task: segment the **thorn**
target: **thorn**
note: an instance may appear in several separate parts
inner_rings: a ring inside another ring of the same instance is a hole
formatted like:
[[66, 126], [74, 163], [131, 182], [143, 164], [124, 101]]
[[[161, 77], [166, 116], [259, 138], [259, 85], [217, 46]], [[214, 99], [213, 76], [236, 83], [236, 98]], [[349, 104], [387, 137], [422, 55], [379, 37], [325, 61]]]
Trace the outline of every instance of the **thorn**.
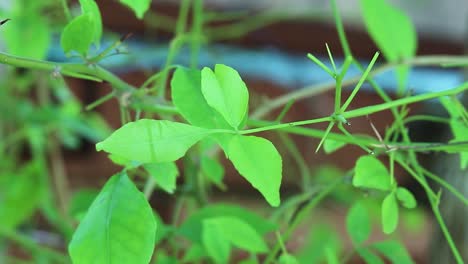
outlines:
[[5, 19], [1, 21], [0, 20], [0, 25], [2, 25], [9, 21], [10, 20], [12, 20], [8, 18], [6, 19]]

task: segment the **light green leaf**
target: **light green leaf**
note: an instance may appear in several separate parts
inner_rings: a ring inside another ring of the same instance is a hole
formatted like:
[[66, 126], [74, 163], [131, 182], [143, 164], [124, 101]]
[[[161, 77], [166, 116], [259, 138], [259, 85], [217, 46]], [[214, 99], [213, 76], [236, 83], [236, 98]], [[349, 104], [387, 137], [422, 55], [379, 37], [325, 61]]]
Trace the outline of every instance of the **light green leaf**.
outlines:
[[282, 160], [280, 155], [274, 146], [271, 142], [261, 137], [236, 135], [231, 140], [228, 151], [228, 157], [232, 162], [237, 171], [258, 190], [265, 198], [271, 206], [278, 206], [280, 203], [280, 197], [279, 192], [282, 176]]
[[181, 123], [162, 120], [141, 119], [137, 121], [128, 123], [117, 130], [109, 137], [95, 146], [98, 151], [103, 150], [109, 153], [114, 154], [126, 159], [136, 161], [143, 163], [157, 163], [174, 161], [182, 157], [190, 147], [209, 134], [214, 132], [207, 129], [196, 127]]
[[222, 128], [231, 129], [230, 125], [226, 123], [224, 119], [218, 112], [208, 105], [201, 91], [201, 74], [199, 70], [188, 69], [182, 67], [178, 67], [173, 76], [171, 82], [171, 89], [173, 102], [183, 117], [190, 123], [195, 126], [207, 128]]
[[148, 264], [154, 249], [155, 242], [156, 222], [151, 208], [144, 196], [129, 179], [125, 173], [119, 173], [111, 178], [106, 184], [89, 209], [86, 215], [74, 234], [69, 246], [69, 252], [74, 264], [101, 263], [141, 263]]
[[238, 129], [248, 112], [248, 106], [249, 94], [246, 86], [237, 72], [237, 71], [227, 66], [220, 64], [216, 64], [214, 73], [211, 69], [205, 67], [202, 71], [201, 76], [202, 92], [208, 104], [222, 115], [229, 125], [235, 129]]
[[102, 35], [102, 20], [98, 5], [96, 4], [95, 0], [79, 0], [81, 7], [82, 14], [89, 14], [92, 20], [92, 22], [94, 26], [94, 30], [93, 41], [96, 45], [97, 46], [99, 46], [101, 37]]
[[[368, 32], [385, 57], [390, 62], [395, 62], [401, 60], [410, 58], [415, 55], [417, 47], [417, 35], [413, 24], [408, 16], [398, 9], [392, 6], [384, 0], [360, 0], [361, 8], [365, 24]], [[400, 65], [397, 69], [397, 75], [399, 83], [399, 87], [404, 87], [409, 67]]]
[[386, 234], [390, 234], [394, 232], [397, 227], [398, 223], [398, 206], [396, 198], [394, 193], [393, 192], [389, 194], [388, 194], [383, 201], [381, 209], [383, 232]]
[[254, 228], [249, 225], [249, 224], [238, 218], [226, 216], [222, 216], [205, 219], [203, 222], [203, 228], [216, 226], [222, 237], [228, 241], [233, 245], [237, 247], [245, 250], [252, 253], [263, 253], [268, 251], [268, 248], [260, 234], [256, 232]]
[[398, 187], [396, 191], [396, 196], [397, 198], [401, 203], [404, 207], [411, 209], [415, 208], [418, 205], [414, 196], [410, 191], [403, 187]]
[[176, 187], [176, 180], [179, 173], [178, 169], [175, 162], [166, 162], [162, 163], [153, 163], [142, 165], [147, 170], [150, 175], [155, 181], [157, 186], [161, 187], [165, 191], [171, 194], [173, 193]]
[[279, 259], [279, 264], [299, 264], [298, 260], [292, 255], [288, 254], [282, 254]]
[[134, 12], [138, 19], [143, 19], [144, 15], [150, 7], [151, 3], [151, 0], [120, 0], [120, 4], [121, 3], [127, 6], [134, 11]]
[[204, 247], [210, 257], [217, 263], [223, 264], [228, 263], [231, 247], [229, 240], [224, 236], [223, 229], [219, 226], [215, 224], [209, 223], [207, 219], [203, 221], [203, 226], [202, 239]]
[[99, 193], [99, 191], [94, 189], [85, 189], [83, 188], [73, 193], [70, 204], [69, 213], [73, 218], [79, 221], [81, 221], [85, 215], [92, 203], [95, 199]]
[[391, 240], [386, 241], [378, 242], [372, 245], [373, 249], [374, 248], [395, 264], [414, 264], [414, 262], [411, 258], [406, 249], [399, 241]]
[[346, 223], [347, 231], [353, 243], [357, 246], [365, 242], [369, 238], [371, 231], [371, 223], [369, 213], [367, 209], [363, 203], [358, 201], [353, 205], [349, 211], [346, 219]]
[[358, 187], [371, 188], [380, 190], [387, 191], [391, 189], [391, 178], [385, 166], [376, 158], [372, 156], [363, 156], [358, 159], [355, 168], [355, 174], [353, 178], [353, 186]]
[[71, 21], [67, 25], [64, 29], [61, 36], [61, 45], [65, 53], [69, 54], [68, 53], [72, 51], [75, 51], [85, 57], [91, 44], [95, 39], [95, 24], [94, 19], [91, 14], [87, 13], [76, 17]]
[[217, 159], [213, 157], [203, 156], [201, 157], [200, 166], [201, 170], [208, 179], [212, 182], [219, 186], [222, 186], [223, 184], [224, 168]]
[[346, 144], [346, 142], [333, 140], [331, 139], [325, 139], [323, 146], [325, 153], [329, 154], [334, 152], [339, 149], [345, 146]]
[[366, 261], [364, 262], [367, 264], [384, 264], [384, 263], [380, 258], [379, 256], [374, 253], [370, 250], [364, 247], [362, 247], [358, 249], [357, 248], [357, 252], [362, 259]]
[[[183, 258], [182, 262], [185, 263], [195, 263], [200, 262], [203, 257], [207, 256], [207, 253], [203, 247], [199, 244], [192, 244], [191, 246], [186, 252]], [[223, 257], [219, 257], [220, 260]], [[206, 241], [208, 242], [206, 243], [212, 243], [210, 242]], [[206, 239], [209, 240], [209, 239], [210, 238]]]
[[178, 232], [183, 236], [195, 243], [202, 244], [201, 237], [202, 223], [205, 219], [224, 216], [229, 217], [234, 217], [248, 223], [259, 235], [264, 235], [277, 229], [276, 225], [268, 220], [262, 218], [254, 213], [236, 205], [223, 203], [219, 203], [210, 205], [198, 210], [193, 214], [189, 216], [179, 229]]

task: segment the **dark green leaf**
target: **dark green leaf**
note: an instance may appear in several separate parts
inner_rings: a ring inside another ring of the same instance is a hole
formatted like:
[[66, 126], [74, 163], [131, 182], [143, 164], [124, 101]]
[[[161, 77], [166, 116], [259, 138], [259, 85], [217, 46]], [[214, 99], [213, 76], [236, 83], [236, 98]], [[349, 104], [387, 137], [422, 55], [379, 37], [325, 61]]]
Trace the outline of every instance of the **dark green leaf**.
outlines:
[[216, 64], [214, 73], [211, 69], [205, 67], [202, 71], [201, 76], [202, 92], [208, 104], [222, 115], [232, 128], [238, 129], [248, 112], [248, 106], [249, 94], [246, 86], [237, 72], [237, 71], [227, 66], [220, 64]]
[[385, 166], [376, 158], [372, 156], [363, 156], [358, 159], [355, 168], [355, 174], [353, 178], [353, 185], [356, 187], [360, 187], [377, 189], [387, 191], [391, 189], [391, 178]]
[[393, 233], [397, 227], [398, 223], [398, 206], [396, 198], [394, 193], [393, 192], [389, 194], [388, 194], [383, 201], [381, 209], [383, 232], [387, 234]]
[[181, 123], [162, 120], [141, 119], [127, 124], [117, 130], [109, 137], [95, 146], [98, 151], [103, 150], [109, 153], [114, 154], [126, 159], [136, 161], [143, 163], [157, 163], [174, 161], [182, 157], [190, 147], [206, 136], [214, 132], [207, 129], [196, 127]]
[[134, 11], [135, 15], [140, 19], [143, 19], [144, 15], [150, 7], [151, 3], [151, 0], [120, 0], [120, 4], [121, 3], [127, 6]]
[[358, 201], [353, 205], [349, 211], [346, 219], [346, 223], [347, 231], [353, 243], [357, 246], [365, 242], [369, 238], [371, 231], [371, 223], [369, 213], [366, 207], [363, 203]]
[[76, 17], [65, 27], [62, 33], [61, 38], [61, 45], [65, 53], [68, 53], [72, 51], [76, 51], [85, 57], [91, 44], [95, 39], [95, 24], [94, 19], [91, 14], [87, 13]]
[[172, 194], [176, 187], [176, 180], [179, 173], [177, 166], [174, 162], [167, 162], [163, 163], [153, 163], [142, 165], [147, 170], [150, 175], [155, 181], [158, 186], [165, 191]]
[[396, 196], [397, 198], [401, 203], [404, 207], [411, 209], [415, 208], [417, 205], [416, 199], [415, 198], [411, 192], [405, 188], [401, 187], [398, 187], [396, 191]]
[[386, 241], [378, 242], [372, 245], [373, 249], [374, 248], [381, 253], [393, 263], [396, 264], [414, 264], [414, 262], [411, 258], [406, 249], [399, 241], [391, 240]]
[[69, 245], [69, 252], [74, 264], [87, 263], [140, 263], [148, 264], [154, 249], [155, 242], [156, 222], [152, 210], [144, 196], [129, 179], [125, 173], [119, 173], [111, 178], [106, 184], [89, 209], [86, 215], [74, 234], [72, 240]]
[[257, 189], [265, 198], [271, 206], [278, 206], [280, 203], [280, 196], [279, 192], [282, 176], [282, 160], [280, 155], [274, 146], [271, 142], [261, 137], [236, 135], [231, 140], [228, 151], [228, 157], [232, 162], [239, 173]]

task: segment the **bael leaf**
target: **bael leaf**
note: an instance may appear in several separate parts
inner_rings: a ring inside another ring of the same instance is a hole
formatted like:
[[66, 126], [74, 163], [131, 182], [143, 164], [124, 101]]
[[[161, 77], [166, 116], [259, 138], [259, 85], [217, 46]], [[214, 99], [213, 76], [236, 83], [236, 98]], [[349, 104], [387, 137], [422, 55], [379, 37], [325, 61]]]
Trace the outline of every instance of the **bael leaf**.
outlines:
[[120, 0], [120, 3], [127, 6], [134, 11], [134, 12], [138, 19], [143, 19], [144, 15], [150, 7], [151, 3], [151, 0]]
[[370, 188], [375, 189], [386, 191], [391, 190], [391, 177], [385, 166], [376, 158], [368, 155], [369, 156], [363, 156], [358, 159], [356, 163], [355, 170], [355, 174], [353, 178], [353, 186], [358, 187]]
[[247, 223], [239, 218], [226, 216], [221, 216], [217, 217], [209, 218], [203, 221], [203, 228], [210, 227], [210, 228], [215, 227], [220, 233], [218, 234], [226, 240], [233, 245], [237, 247], [245, 250], [251, 253], [263, 253], [268, 251], [268, 248], [261, 236], [256, 230]]
[[[395, 62], [401, 60], [410, 58], [415, 55], [417, 46], [417, 38], [416, 31], [409, 17], [404, 14], [403, 12], [387, 3], [385, 0], [360, 0], [361, 8], [364, 20], [367, 30], [374, 41], [382, 52], [386, 59], [390, 62]], [[400, 66], [396, 68], [399, 87], [404, 87], [409, 68], [408, 66]]]
[[378, 242], [373, 244], [372, 247], [381, 253], [393, 263], [396, 264], [414, 264], [414, 262], [411, 258], [405, 247], [398, 241], [392, 240], [386, 240], [388, 241], [384, 241]]
[[398, 223], [398, 206], [396, 198], [394, 193], [393, 192], [389, 194], [388, 194], [383, 201], [381, 209], [383, 232], [386, 234], [390, 234], [394, 232], [397, 227]]
[[173, 102], [183, 117], [192, 125], [207, 128], [222, 128], [231, 129], [230, 125], [226, 123], [224, 119], [218, 112], [208, 105], [201, 91], [201, 74], [199, 70], [188, 69], [183, 67], [178, 67], [175, 72], [171, 80], [171, 89]]
[[396, 191], [396, 196], [403, 206], [409, 209], [412, 209], [416, 207], [418, 205], [414, 196], [410, 191], [403, 187], [398, 187]]
[[224, 236], [223, 231], [220, 226], [207, 222], [209, 220], [203, 220], [203, 226], [202, 239], [204, 247], [210, 257], [217, 263], [228, 263], [231, 247], [229, 240]]
[[171, 194], [173, 193], [176, 187], [176, 179], [179, 173], [178, 169], [175, 162], [166, 162], [162, 163], [152, 163], [143, 165], [144, 168], [150, 175], [155, 181], [157, 186], [161, 187], [165, 191]]
[[280, 203], [280, 196], [279, 192], [282, 176], [282, 160], [280, 155], [273, 144], [266, 139], [254, 136], [250, 136], [234, 135], [230, 142], [228, 151], [228, 157], [232, 162], [237, 171], [260, 192], [271, 206], [278, 206]]
[[95, 146], [98, 151], [103, 150], [109, 153], [120, 156], [122, 158], [143, 163], [157, 163], [174, 161], [182, 157], [190, 147], [206, 136], [215, 132], [207, 129], [196, 127], [181, 123], [164, 120], [158, 120], [142, 119], [127, 124], [118, 129], [106, 139]]
[[99, 46], [101, 37], [102, 35], [103, 28], [102, 24], [102, 20], [98, 5], [96, 4], [95, 0], [79, 0], [81, 8], [82, 14], [89, 14], [92, 20], [93, 26], [94, 27], [93, 42], [98, 46]]
[[348, 213], [346, 220], [346, 225], [347, 231], [353, 243], [357, 246], [365, 242], [369, 238], [371, 231], [371, 223], [369, 213], [367, 209], [363, 203], [358, 201], [351, 208]]
[[246, 86], [236, 70], [225, 65], [217, 64], [214, 72], [210, 69], [206, 67], [201, 71], [201, 90], [208, 104], [222, 115], [232, 128], [238, 129], [241, 123], [243, 122], [248, 111], [248, 106], [249, 94]]
[[85, 57], [91, 44], [95, 39], [95, 24], [91, 14], [87, 13], [76, 17], [71, 21], [67, 24], [62, 33], [61, 38], [61, 45], [65, 53], [69, 54], [68, 53], [72, 51], [75, 51]]
[[149, 263], [154, 249], [156, 230], [156, 222], [151, 208], [144, 196], [135, 186], [124, 172], [113, 176], [106, 184], [92, 204], [83, 220], [80, 224], [75, 232], [69, 245], [69, 253], [74, 264], [89, 263], [140, 263], [145, 264]]

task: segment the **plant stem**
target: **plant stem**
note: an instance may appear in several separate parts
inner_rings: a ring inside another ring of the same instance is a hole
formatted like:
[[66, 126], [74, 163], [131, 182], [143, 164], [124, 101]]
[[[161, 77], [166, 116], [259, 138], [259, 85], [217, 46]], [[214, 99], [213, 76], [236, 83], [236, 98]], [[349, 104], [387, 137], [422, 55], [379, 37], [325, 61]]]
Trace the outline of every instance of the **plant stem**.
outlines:
[[298, 121], [281, 124], [276, 124], [258, 128], [250, 129], [239, 131], [240, 134], [248, 134], [255, 133], [272, 130], [277, 130], [282, 129], [288, 127], [300, 126], [305, 125], [318, 123], [325, 122], [329, 122], [333, 121], [333, 117], [324, 117], [322, 118], [312, 119], [310, 120]]
[[67, 0], [60, 0], [61, 2], [65, 17], [68, 23], [69, 22], [72, 20], [72, 16], [69, 8], [68, 7]]

